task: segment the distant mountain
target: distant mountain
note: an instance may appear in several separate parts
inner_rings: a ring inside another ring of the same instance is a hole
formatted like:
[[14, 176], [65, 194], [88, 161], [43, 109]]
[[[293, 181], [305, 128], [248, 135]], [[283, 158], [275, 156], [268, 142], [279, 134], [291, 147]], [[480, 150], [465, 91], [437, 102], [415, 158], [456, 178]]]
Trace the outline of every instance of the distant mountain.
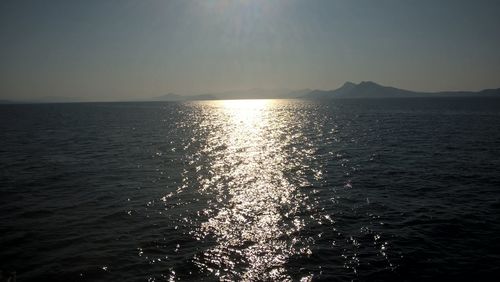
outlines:
[[222, 100], [227, 99], [267, 99], [288, 98], [292, 98], [301, 97], [311, 91], [310, 89], [301, 90], [297, 91], [292, 91], [288, 89], [270, 89], [252, 88], [254, 89], [240, 90], [229, 91], [221, 92], [215, 92], [203, 94], [195, 95], [181, 95], [170, 93], [163, 95], [151, 98], [152, 101], [180, 101], [203, 100], [214, 100], [218, 99]]
[[496, 96], [500, 97], [500, 89], [489, 89], [476, 92], [468, 91], [457, 91], [435, 92], [419, 92], [395, 88], [387, 86], [383, 86], [371, 81], [364, 81], [358, 84], [347, 82], [339, 88], [334, 90], [314, 90], [302, 96], [302, 98], [313, 99], [357, 98], [397, 98], [420, 97], [451, 97], [490, 96]]
[[213, 100], [217, 99], [214, 95], [208, 94], [202, 94], [198, 95], [192, 95], [188, 96], [188, 100]]
[[[487, 89], [479, 91], [452, 91], [430, 92], [419, 92], [381, 85], [371, 81], [363, 81], [358, 84], [351, 82], [345, 82], [340, 88], [333, 90], [313, 90], [309, 89], [293, 90], [281, 88], [271, 89], [254, 88], [254, 89], [219, 92], [195, 95], [182, 95], [170, 93], [150, 98], [137, 100], [121, 100], [130, 102], [145, 101], [183, 101], [206, 100], [243, 99], [295, 99], [299, 98], [306, 99], [338, 99], [361, 98], [398, 98], [421, 97], [500, 97], [500, 88], [496, 89]], [[88, 102], [93, 101], [75, 97], [48, 96], [39, 98], [20, 100], [0, 100], [0, 104], [50, 103], [65, 103]]]
[[216, 99], [216, 97], [212, 95], [208, 94], [194, 95], [180, 95], [172, 93], [167, 94], [155, 97], [154, 97], [150, 100], [155, 101], [183, 101], [204, 100], [211, 100]]
[[155, 97], [154, 97], [150, 100], [157, 101], [180, 101], [185, 100], [185, 97], [173, 93], [169, 93], [167, 94]]
[[303, 90], [299, 90], [287, 92], [279, 96], [281, 97], [278, 98], [299, 98], [303, 97], [313, 91], [310, 89], [301, 89]]
[[[275, 99], [287, 97], [292, 91], [288, 89], [282, 89], [280, 88], [274, 89], [252, 88], [254, 89], [241, 90], [237, 90], [221, 92], [216, 92], [205, 95], [210, 95], [219, 99]], [[299, 97], [307, 93], [308, 92], [300, 93]]]
[[314, 90], [306, 94], [302, 97], [306, 98], [325, 99], [337, 97], [340, 97], [348, 95], [356, 86], [357, 85], [351, 82], [345, 82], [344, 85], [339, 88], [335, 90]]
[[483, 96], [500, 96], [500, 88], [496, 89], [487, 89], [477, 92], [478, 95]]
[[30, 104], [34, 104], [41, 103], [39, 104], [48, 103], [74, 103], [83, 102], [87, 101], [83, 99], [78, 97], [73, 97], [53, 96], [45, 96], [43, 97], [35, 98], [11, 101], [11, 103], [20, 103], [24, 104], [25, 103]]

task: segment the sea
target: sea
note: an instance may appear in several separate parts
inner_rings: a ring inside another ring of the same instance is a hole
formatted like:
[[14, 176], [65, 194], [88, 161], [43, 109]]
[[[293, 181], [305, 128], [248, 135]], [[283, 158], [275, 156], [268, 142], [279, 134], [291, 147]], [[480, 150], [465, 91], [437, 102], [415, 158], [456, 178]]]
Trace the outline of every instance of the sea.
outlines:
[[408, 98], [404, 99], [366, 99], [311, 101], [305, 100], [248, 100], [0, 105], [0, 269], [5, 277], [17, 276], [17, 281], [454, 281], [493, 281], [500, 276], [500, 98]]

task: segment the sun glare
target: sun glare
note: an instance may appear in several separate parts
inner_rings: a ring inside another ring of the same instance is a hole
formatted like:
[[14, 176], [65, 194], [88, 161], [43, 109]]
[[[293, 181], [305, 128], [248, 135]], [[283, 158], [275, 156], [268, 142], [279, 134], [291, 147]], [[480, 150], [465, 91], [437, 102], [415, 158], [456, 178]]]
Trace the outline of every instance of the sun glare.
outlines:
[[257, 125], [262, 119], [262, 117], [265, 111], [273, 102], [273, 100], [263, 99], [249, 99], [247, 100], [225, 100], [219, 101], [221, 107], [224, 112], [230, 116], [233, 123], [244, 125], [247, 127], [253, 127]]
[[258, 110], [262, 109], [266, 107], [273, 102], [273, 100], [265, 99], [246, 99], [242, 100], [224, 100], [220, 101], [220, 102], [223, 107], [223, 108], [230, 109], [251, 110]]

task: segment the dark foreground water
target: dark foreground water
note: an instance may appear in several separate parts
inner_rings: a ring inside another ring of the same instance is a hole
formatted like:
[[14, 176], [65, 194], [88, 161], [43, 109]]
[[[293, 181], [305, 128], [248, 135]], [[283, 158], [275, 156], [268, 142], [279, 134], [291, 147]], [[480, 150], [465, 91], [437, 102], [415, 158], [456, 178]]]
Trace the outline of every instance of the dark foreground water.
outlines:
[[280, 280], [324, 281], [367, 280], [487, 280], [500, 276], [500, 99], [436, 99], [352, 100], [321, 102], [265, 100], [176, 103], [116, 103], [13, 105], [0, 105], [0, 270], [17, 271], [18, 281], [147, 281]]

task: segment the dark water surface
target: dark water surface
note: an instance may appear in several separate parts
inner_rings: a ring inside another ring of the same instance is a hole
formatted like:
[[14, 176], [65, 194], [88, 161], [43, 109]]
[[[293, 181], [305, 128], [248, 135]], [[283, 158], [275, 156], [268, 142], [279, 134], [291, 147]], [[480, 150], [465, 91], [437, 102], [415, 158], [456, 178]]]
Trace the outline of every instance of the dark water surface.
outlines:
[[436, 99], [348, 100], [325, 102], [266, 100], [171, 103], [100, 103], [76, 104], [0, 105], [0, 270], [17, 271], [18, 281], [137, 281], [290, 280], [315, 281], [465, 279], [483, 280], [500, 275], [500, 99]]

